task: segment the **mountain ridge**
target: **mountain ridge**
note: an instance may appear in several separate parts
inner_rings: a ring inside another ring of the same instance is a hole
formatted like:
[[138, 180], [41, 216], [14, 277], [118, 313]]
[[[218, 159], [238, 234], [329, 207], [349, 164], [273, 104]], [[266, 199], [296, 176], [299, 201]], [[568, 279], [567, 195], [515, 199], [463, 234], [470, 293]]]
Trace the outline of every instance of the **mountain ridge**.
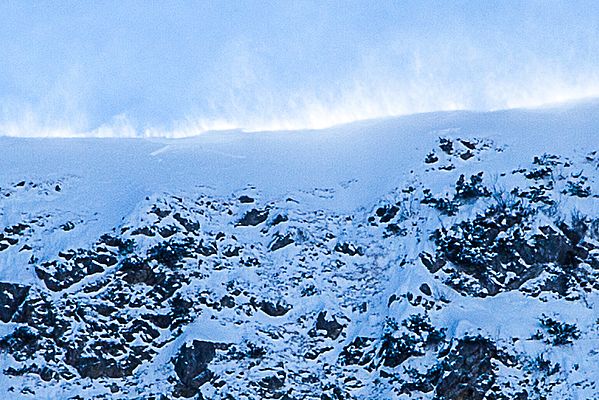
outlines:
[[565, 109], [423, 115], [309, 132], [216, 134], [178, 140], [60, 139], [45, 140], [0, 138], [0, 178], [0, 318], [1, 388], [16, 398], [54, 398], [343, 399], [413, 398], [432, 399], [526, 399], [599, 398], [597, 359], [598, 355], [599, 195], [596, 103]]

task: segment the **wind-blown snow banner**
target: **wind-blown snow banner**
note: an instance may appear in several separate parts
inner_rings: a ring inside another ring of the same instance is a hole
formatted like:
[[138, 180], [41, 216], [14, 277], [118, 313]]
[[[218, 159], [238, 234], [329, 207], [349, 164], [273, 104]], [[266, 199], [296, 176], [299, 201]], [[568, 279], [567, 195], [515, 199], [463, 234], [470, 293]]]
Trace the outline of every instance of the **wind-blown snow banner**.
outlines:
[[442, 110], [468, 109], [485, 110], [534, 106], [599, 96], [599, 4], [590, 1], [460, 2], [409, 1], [405, 2], [151, 2], [124, 2], [65, 3], [45, 2], [3, 2], [0, 6], [0, 136], [191, 136], [209, 130], [286, 130], [318, 128], [365, 119]]

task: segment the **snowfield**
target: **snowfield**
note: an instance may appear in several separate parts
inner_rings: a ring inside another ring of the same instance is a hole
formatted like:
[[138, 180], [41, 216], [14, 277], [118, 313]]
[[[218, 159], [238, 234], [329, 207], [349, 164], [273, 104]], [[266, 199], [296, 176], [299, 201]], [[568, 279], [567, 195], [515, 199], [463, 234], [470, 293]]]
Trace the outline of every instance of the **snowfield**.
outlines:
[[214, 132], [186, 139], [86, 139], [0, 138], [0, 395], [17, 399], [323, 399], [599, 399], [599, 102], [586, 102], [551, 108], [489, 112], [445, 112], [360, 122], [324, 130], [280, 132]]

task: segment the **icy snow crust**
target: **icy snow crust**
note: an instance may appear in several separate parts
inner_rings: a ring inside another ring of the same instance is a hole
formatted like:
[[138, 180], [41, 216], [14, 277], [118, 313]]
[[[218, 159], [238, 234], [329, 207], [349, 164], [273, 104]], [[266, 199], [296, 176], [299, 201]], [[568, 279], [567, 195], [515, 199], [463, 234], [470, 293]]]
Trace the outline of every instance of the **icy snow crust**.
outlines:
[[182, 140], [105, 139], [0, 139], [0, 367], [0, 393], [23, 399], [111, 398], [300, 399], [599, 399], [599, 139], [599, 104], [590, 103], [561, 108], [480, 113], [460, 112], [427, 114], [359, 123], [320, 131], [251, 133], [217, 132]]

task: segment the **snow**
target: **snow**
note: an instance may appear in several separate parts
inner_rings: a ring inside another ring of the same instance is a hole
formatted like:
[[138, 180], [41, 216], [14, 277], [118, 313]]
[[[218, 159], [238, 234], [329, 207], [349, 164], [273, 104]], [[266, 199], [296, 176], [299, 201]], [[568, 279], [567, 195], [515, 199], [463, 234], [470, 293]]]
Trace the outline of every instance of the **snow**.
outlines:
[[[514, 110], [485, 113], [462, 112], [434, 113], [356, 123], [322, 130], [250, 133], [235, 131], [212, 132], [186, 139], [52, 139], [0, 138], [0, 182], [6, 186], [20, 179], [32, 178], [55, 179], [66, 176], [78, 177], [72, 203], [64, 206], [69, 209], [85, 209], [98, 211], [112, 222], [129, 211], [144, 196], [156, 192], [203, 186], [214, 188], [218, 193], [230, 193], [251, 184], [257, 186], [268, 195], [279, 196], [287, 192], [311, 191], [317, 188], [335, 190], [334, 201], [322, 201], [322, 207], [333, 203], [336, 209], [350, 210], [373, 203], [382, 196], [406, 181], [423, 157], [436, 142], [439, 136], [473, 136], [487, 138], [505, 143], [510, 149], [489, 162], [490, 166], [515, 165], [529, 162], [530, 154], [549, 152], [563, 154], [586, 151], [597, 140], [595, 127], [599, 125], [598, 103], [563, 109]], [[356, 181], [346, 189], [341, 183]]]
[[[477, 202], [463, 207], [458, 216], [443, 218], [433, 209], [420, 205], [419, 226], [400, 242], [380, 242], [380, 230], [370, 230], [358, 224], [388, 199], [395, 199], [402, 189], [414, 184], [417, 190], [428, 188], [435, 194], [449, 193], [460, 174], [469, 176], [485, 170], [485, 183], [508, 189], [526, 180], [511, 171], [530, 166], [533, 155], [556, 154], [565, 159], [582, 160], [590, 151], [599, 150], [599, 101], [552, 108], [490, 112], [444, 112], [362, 122], [321, 130], [251, 133], [236, 131], [212, 132], [186, 139], [41, 139], [0, 137], [0, 224], [7, 227], [36, 217], [42, 221], [27, 242], [35, 246], [36, 256], [43, 260], [53, 258], [62, 248], [90, 248], [102, 234], [126, 226], [142, 226], [149, 205], [177, 195], [218, 199], [238, 216], [251, 209], [268, 206], [291, 215], [290, 223], [271, 232], [306, 231], [306, 243], [328, 230], [338, 233], [337, 240], [362, 243], [367, 247], [365, 256], [343, 256], [344, 266], [333, 273], [320, 257], [305, 261], [313, 270], [317, 286], [328, 287], [332, 291], [305, 300], [281, 320], [259, 313], [241, 327], [230, 323], [239, 317], [225, 310], [218, 320], [209, 313], [202, 314], [155, 358], [135, 371], [143, 382], [161, 381], [160, 368], [169, 370], [169, 362], [183, 344], [191, 340], [237, 343], [254, 336], [256, 327], [285, 331], [307, 313], [344, 308], [342, 303], [357, 304], [361, 298], [372, 302], [368, 314], [345, 312], [352, 322], [346, 330], [347, 342], [358, 336], [379, 336], [386, 316], [400, 321], [419, 309], [402, 299], [388, 308], [387, 300], [394, 293], [415, 292], [422, 283], [428, 283], [436, 300], [445, 298], [452, 306], [430, 315], [433, 325], [444, 327], [449, 338], [483, 333], [499, 343], [510, 343], [513, 337], [521, 338], [515, 348], [533, 357], [545, 348], [528, 340], [539, 328], [538, 318], [543, 314], [559, 316], [560, 320], [575, 323], [584, 333], [575, 350], [562, 349], [546, 356], [553, 361], [559, 361], [567, 371], [576, 362], [588, 381], [599, 377], [595, 359], [583, 358], [599, 346], [596, 323], [599, 294], [595, 291], [577, 303], [554, 296], [534, 298], [514, 290], [483, 298], [463, 295], [435, 279], [423, 265], [400, 267], [402, 261], [415, 262], [422, 251], [434, 252], [427, 238], [436, 225], [470, 219], [485, 205]], [[276, 279], [285, 279], [301, 252], [301, 242], [282, 249], [264, 262], [273, 272], [269, 279], [253, 270], [214, 271], [202, 285], [212, 286], [216, 297], [225, 294], [220, 283], [234, 279], [269, 296], [288, 296]], [[444, 171], [423, 164], [426, 155], [438, 146], [439, 137], [479, 139], [482, 149], [467, 162], [453, 156], [454, 170]], [[29, 263], [30, 252], [0, 252], [0, 281], [44, 286]], [[229, 216], [200, 216], [201, 206], [193, 210], [204, 231], [238, 235], [244, 244], [265, 242], [262, 233], [253, 228], [233, 228]], [[598, 199], [563, 196], [559, 201], [564, 212], [579, 211], [596, 219], [599, 214]], [[587, 163], [583, 169], [595, 194], [599, 191], [597, 165]], [[257, 200], [249, 205], [232, 204], [243, 193]], [[145, 249], [154, 244], [153, 239], [140, 239], [136, 245]], [[2, 337], [13, 329], [13, 324], [1, 324]], [[87, 278], [73, 286], [73, 292], [94, 280]], [[7, 377], [0, 375], [0, 389], [11, 385]], [[72, 231], [58, 228], [68, 221], [75, 222]], [[296, 347], [296, 343], [280, 343], [280, 351]], [[177, 223], [170, 215], [161, 222], [165, 225]], [[312, 222], [324, 231], [309, 232]], [[334, 361], [341, 349], [325, 356]], [[49, 390], [47, 399], [62, 392]], [[343, 220], [342, 215], [352, 216], [353, 220]], [[570, 375], [568, 383], [580, 378]], [[192, 282], [189, 293], [196, 289]]]

